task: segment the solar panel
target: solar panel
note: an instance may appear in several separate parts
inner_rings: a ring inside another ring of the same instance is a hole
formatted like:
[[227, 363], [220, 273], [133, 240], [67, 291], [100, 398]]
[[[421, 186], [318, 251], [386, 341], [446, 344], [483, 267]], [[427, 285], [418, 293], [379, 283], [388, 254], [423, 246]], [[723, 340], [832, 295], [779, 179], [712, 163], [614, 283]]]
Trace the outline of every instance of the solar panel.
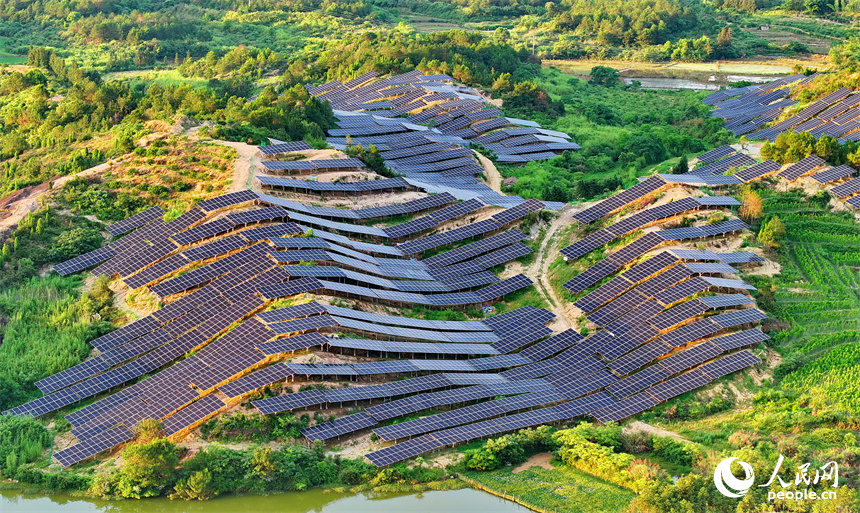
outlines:
[[717, 262], [719, 263], [688, 263], [683, 265], [693, 273], [702, 274], [733, 274], [738, 272], [736, 269], [725, 263]]
[[319, 290], [323, 288], [323, 284], [315, 278], [309, 277], [288, 281], [287, 282], [260, 288], [258, 292], [265, 299], [272, 299], [292, 296], [303, 293], [315, 291]]
[[846, 198], [860, 191], [860, 178], [855, 178], [833, 188], [829, 191], [841, 199]]
[[668, 371], [660, 365], [654, 365], [607, 386], [605, 389], [620, 399], [628, 397], [640, 391], [649, 386], [664, 380], [671, 376], [672, 372]]
[[534, 362], [549, 357], [573, 346], [581, 341], [584, 337], [572, 329], [568, 329], [549, 338], [543, 341], [533, 345], [518, 353]]
[[331, 439], [352, 432], [371, 427], [377, 424], [375, 420], [364, 412], [359, 412], [335, 420], [315, 425], [301, 430], [302, 434], [311, 441]]
[[689, 320], [705, 312], [711, 307], [697, 299], [695, 299], [679, 305], [650, 319], [648, 322], [659, 330], [664, 331], [676, 325]]
[[252, 191], [247, 190], [225, 194], [211, 199], [205, 200], [197, 204], [197, 207], [205, 212], [212, 212], [224, 208], [244, 203], [255, 201], [259, 199], [258, 195]]
[[488, 219], [464, 226], [442, 233], [433, 235], [401, 244], [398, 247], [404, 255], [408, 255], [422, 252], [492, 231], [498, 230], [501, 227], [493, 221]]
[[648, 298], [636, 290], [631, 290], [608, 304], [602, 308], [594, 312], [587, 317], [589, 321], [593, 322], [599, 326], [605, 326], [621, 316], [634, 309], [648, 300]]
[[294, 373], [282, 363], [275, 364], [253, 372], [245, 376], [220, 387], [219, 391], [232, 399], [284, 379]]
[[164, 419], [163, 423], [165, 434], [171, 436], [204, 420], [217, 412], [227, 406], [223, 401], [214, 394], [210, 394], [194, 402], [190, 405], [182, 409], [178, 412]]
[[162, 325], [154, 316], [150, 315], [136, 320], [112, 332], [102, 336], [90, 342], [95, 348], [103, 352], [155, 330]]
[[[328, 343], [328, 339], [320, 333], [315, 332], [311, 332], [300, 335], [289, 337], [267, 342], [268, 338], [262, 341], [256, 346], [263, 354], [272, 355], [323, 346]], [[296, 325], [292, 324], [288, 327], [278, 327], [278, 324], [274, 324], [275, 330], [290, 329], [297, 329]], [[307, 324], [299, 327], [308, 328]], [[321, 321], [320, 324], [326, 324]], [[315, 327], [315, 324], [310, 325]]]
[[854, 175], [857, 172], [849, 166], [845, 165], [839, 165], [841, 166], [834, 167], [816, 174], [814, 174], [809, 178], [821, 184], [826, 184], [835, 181], [847, 178]]
[[744, 294], [728, 294], [726, 295], [708, 296], [699, 298], [699, 300], [710, 308], [720, 308], [738, 306], [749, 304], [754, 302], [754, 299]]
[[529, 286], [534, 283], [523, 274], [519, 274], [501, 281], [478, 290], [477, 295], [484, 301], [490, 301], [499, 298], [516, 291]]
[[131, 216], [121, 221], [115, 223], [107, 227], [108, 232], [115, 236], [117, 236], [142, 226], [157, 218], [162, 217], [165, 213], [160, 207], [155, 206]]
[[268, 145], [259, 147], [259, 151], [264, 155], [274, 155], [283, 153], [313, 150], [313, 147], [309, 144], [303, 141], [299, 141], [295, 142], [286, 142]]
[[711, 335], [717, 332], [722, 328], [708, 317], [699, 321], [678, 328], [666, 334], [661, 335], [661, 339], [668, 344], [674, 347], [678, 347]]
[[724, 351], [728, 351], [751, 345], [757, 345], [770, 338], [758, 329], [750, 329], [719, 337], [710, 340], [710, 342], [718, 346]]
[[296, 319], [326, 312], [325, 306], [313, 301], [311, 302], [292, 306], [259, 313], [257, 315], [263, 322], [270, 323]]
[[262, 414], [270, 414], [318, 405], [327, 402], [323, 391], [315, 389], [253, 401], [252, 402], [253, 406], [259, 410]]
[[609, 368], [620, 375], [625, 375], [635, 370], [640, 368], [659, 357], [669, 353], [673, 348], [661, 340], [656, 339], [623, 356], [608, 364]]
[[766, 161], [756, 164], [738, 172], [733, 175], [743, 181], [747, 182], [758, 179], [766, 175], [774, 172], [780, 169], [781, 165], [771, 160], [766, 160]]
[[711, 379], [715, 380], [744, 368], [762, 363], [760, 359], [754, 355], [749, 350], [745, 350], [737, 353], [734, 353], [714, 361], [701, 366], [698, 369]]
[[737, 311], [720, 314], [708, 318], [722, 328], [727, 328], [743, 324], [757, 322], [767, 318], [767, 315], [760, 311], [754, 308], [750, 308]]
[[699, 370], [697, 369], [655, 385], [645, 390], [647, 394], [653, 397], [658, 401], [665, 401], [695, 389], [706, 385], [711, 382], [711, 379]]
[[289, 321], [274, 323], [268, 325], [269, 329], [278, 334], [287, 334], [296, 333], [328, 327], [338, 326], [338, 323], [331, 316], [325, 315], [320, 315]]
[[196, 242], [225, 233], [236, 228], [236, 224], [228, 219], [223, 218], [212, 221], [180, 233], [171, 236], [172, 240], [178, 245], [182, 246]]
[[618, 378], [605, 369], [601, 369], [596, 372], [588, 376], [577, 378], [570, 380], [565, 374], [559, 381], [553, 381], [554, 386], [563, 393], [567, 399], [574, 399], [599, 390], [618, 381]]
[[616, 422], [651, 408], [657, 405], [657, 401], [645, 393], [640, 393], [611, 405], [592, 412], [591, 415], [601, 422]]
[[425, 435], [399, 443], [365, 455], [366, 458], [377, 467], [383, 467], [418, 455], [442, 447], [443, 444], [429, 435]]
[[735, 253], [724, 253], [718, 254], [719, 259], [725, 263], [732, 264], [739, 264], [757, 262], [765, 262], [764, 258], [754, 253], [746, 252], [739, 252]]
[[706, 164], [727, 156], [737, 151], [732, 147], [728, 145], [725, 145], [704, 153], [696, 157], [702, 163]]
[[655, 294], [654, 298], [661, 303], [665, 305], [670, 305], [685, 298], [704, 291], [713, 286], [706, 279], [698, 277], [693, 278], [675, 285]]
[[285, 219], [287, 216], [287, 211], [279, 206], [272, 206], [248, 211], [230, 214], [225, 217], [231, 220], [237, 225], [241, 225], [265, 221], [272, 221], [278, 219]]
[[575, 294], [582, 292], [602, 279], [608, 276], [620, 268], [618, 264], [613, 261], [607, 259], [599, 262], [590, 268], [584, 271], [563, 285], [566, 289]]
[[780, 172], [778, 176], [789, 181], [793, 181], [808, 173], [817, 167], [827, 164], [824, 160], [815, 155], [811, 155], [796, 163], [791, 165], [781, 172]]
[[107, 246], [89, 252], [61, 263], [55, 265], [54, 270], [63, 277], [103, 262], [112, 258], [117, 255], [114, 250]]
[[655, 176], [647, 179], [626, 190], [619, 193], [581, 212], [574, 214], [573, 218], [582, 223], [587, 224], [604, 216], [618, 210], [634, 201], [654, 192], [665, 186], [666, 182], [660, 177]]

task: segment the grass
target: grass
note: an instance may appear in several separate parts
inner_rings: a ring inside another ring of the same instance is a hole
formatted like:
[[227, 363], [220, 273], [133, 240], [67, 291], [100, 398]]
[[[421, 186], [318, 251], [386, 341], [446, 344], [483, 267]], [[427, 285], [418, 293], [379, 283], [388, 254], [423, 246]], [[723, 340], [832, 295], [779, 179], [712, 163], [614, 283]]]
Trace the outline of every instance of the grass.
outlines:
[[511, 294], [505, 296], [504, 300], [494, 303], [497, 313], [501, 313], [517, 309], [528, 305], [532, 305], [538, 308], [544, 308], [551, 309], [545, 300], [539, 293], [536, 286], [532, 285]]
[[515, 474], [508, 468], [490, 472], [466, 472], [465, 477], [494, 492], [514, 497], [519, 502], [537, 511], [546, 511], [560, 513], [619, 513], [627, 511], [627, 507], [635, 495], [632, 491], [609, 483], [583, 472], [573, 469], [559, 467], [552, 470], [534, 468]]
[[102, 76], [105, 81], [115, 80], [122, 81], [128, 81], [131, 85], [140, 84], [158, 84], [164, 86], [187, 84], [193, 87], [202, 87], [207, 85], [208, 80], [201, 77], [184, 77], [177, 70], [171, 69], [165, 70], [150, 70], [124, 71], [107, 73]]
[[26, 64], [27, 60], [27, 56], [15, 54], [8, 52], [7, 44], [10, 38], [6, 37], [0, 37], [0, 64]]

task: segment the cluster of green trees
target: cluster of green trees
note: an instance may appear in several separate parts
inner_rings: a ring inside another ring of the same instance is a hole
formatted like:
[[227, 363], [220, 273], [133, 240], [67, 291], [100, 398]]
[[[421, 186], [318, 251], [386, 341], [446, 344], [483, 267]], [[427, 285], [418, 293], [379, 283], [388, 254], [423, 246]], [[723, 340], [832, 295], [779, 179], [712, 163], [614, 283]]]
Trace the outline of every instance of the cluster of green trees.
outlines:
[[762, 147], [761, 152], [762, 157], [773, 160], [781, 164], [796, 162], [810, 155], [814, 154], [820, 157], [833, 166], [845, 164], [849, 164], [855, 167], [860, 167], [860, 143], [851, 141], [841, 144], [833, 137], [826, 134], [817, 139], [808, 132], [797, 133], [788, 131], [779, 134], [773, 143], [766, 141]]
[[327, 455], [321, 442], [311, 446], [284, 444], [277, 446], [259, 446], [245, 450], [237, 450], [218, 445], [212, 445], [179, 462], [183, 450], [177, 445], [158, 435], [162, 425], [158, 421], [144, 420], [138, 426], [138, 437], [123, 450], [124, 464], [120, 470], [112, 469], [96, 475], [90, 487], [90, 493], [104, 497], [140, 498], [167, 495], [174, 499], [195, 500], [206, 500], [223, 494], [247, 492], [260, 493], [303, 490], [322, 486], [410, 484], [425, 483], [442, 479], [446, 474], [445, 470], [416, 466], [397, 465], [381, 470], [360, 459], [349, 459]]
[[533, 429], [528, 429], [495, 438], [489, 440], [479, 448], [465, 451], [465, 457], [463, 462], [466, 468], [470, 470], [488, 471], [495, 470], [505, 465], [514, 465], [524, 462], [530, 456], [538, 452], [554, 451], [560, 446], [555, 437], [555, 430], [548, 426], [541, 426]]
[[[146, 132], [142, 124], [150, 119], [172, 120], [176, 113], [216, 121], [213, 134], [221, 138], [259, 143], [270, 137], [286, 140], [322, 141], [325, 129], [334, 125], [330, 105], [311, 98], [303, 86], [293, 83], [267, 88], [252, 102], [244, 101], [251, 84], [246, 79], [215, 82], [206, 87], [195, 88], [187, 84], [161, 86], [157, 83], [131, 88], [128, 83], [115, 81], [103, 82], [97, 73], [83, 71], [74, 63], [68, 64], [53, 51], [43, 48], [31, 48], [28, 57], [30, 64], [41, 68], [24, 75], [15, 71], [0, 80], [0, 112], [5, 117], [0, 132], [0, 157], [8, 159], [0, 168], [7, 179], [0, 181], [0, 195], [26, 186], [40, 183], [54, 176], [80, 171], [116, 155], [133, 149], [138, 138]], [[112, 135], [116, 144], [110, 151], [88, 150], [89, 139], [106, 134]]]
[[41, 456], [44, 449], [50, 446], [52, 439], [50, 432], [40, 423], [31, 418], [26, 418], [6, 416], [0, 416], [0, 472], [8, 476], [14, 475], [19, 466], [35, 461]]
[[553, 68], [544, 70], [538, 83], [554, 100], [564, 104], [565, 114], [547, 123], [545, 127], [567, 132], [584, 148], [574, 152], [567, 152], [547, 162], [531, 163], [524, 166], [500, 166], [501, 173], [520, 179], [509, 189], [516, 194], [553, 201], [596, 198], [616, 190], [619, 186], [632, 184], [638, 174], [670, 158], [699, 153], [710, 147], [731, 142], [734, 136], [722, 128], [722, 120], [708, 117], [708, 108], [700, 101], [701, 93], [652, 91], [622, 84], [615, 69], [599, 66], [592, 69], [592, 79], [588, 82], [568, 76]]

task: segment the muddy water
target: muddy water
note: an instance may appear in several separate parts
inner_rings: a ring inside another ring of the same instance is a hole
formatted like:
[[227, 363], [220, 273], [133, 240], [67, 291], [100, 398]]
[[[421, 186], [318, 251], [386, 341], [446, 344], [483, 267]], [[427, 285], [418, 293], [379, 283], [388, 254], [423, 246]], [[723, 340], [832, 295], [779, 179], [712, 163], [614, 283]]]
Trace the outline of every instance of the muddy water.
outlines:
[[449, 491], [432, 491], [419, 494], [368, 494], [328, 493], [322, 490], [314, 490], [261, 496], [257, 495], [231, 496], [220, 497], [209, 501], [173, 501], [163, 498], [117, 501], [105, 501], [82, 499], [65, 495], [32, 495], [14, 491], [0, 491], [0, 512], [5, 513], [312, 513], [471, 513], [482, 512], [505, 513], [526, 513], [531, 510], [484, 492], [471, 489]]

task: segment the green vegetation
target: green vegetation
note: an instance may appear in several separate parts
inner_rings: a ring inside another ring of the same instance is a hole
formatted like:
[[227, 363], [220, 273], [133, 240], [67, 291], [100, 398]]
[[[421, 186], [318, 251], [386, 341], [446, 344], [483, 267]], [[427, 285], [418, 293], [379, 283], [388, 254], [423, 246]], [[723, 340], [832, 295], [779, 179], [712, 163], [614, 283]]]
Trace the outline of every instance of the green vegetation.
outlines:
[[142, 437], [127, 445], [123, 453], [125, 463], [121, 469], [95, 474], [90, 491], [98, 496], [133, 498], [167, 495], [174, 499], [203, 500], [227, 493], [248, 492], [259, 493], [300, 490], [322, 486], [352, 486], [369, 484], [383, 490], [389, 485], [430, 483], [445, 478], [445, 470], [416, 466], [397, 465], [384, 469], [379, 469], [361, 460], [327, 456], [323, 446], [318, 443], [309, 448], [303, 445], [258, 446], [245, 450], [236, 450], [216, 445], [210, 446], [177, 464], [182, 448], [161, 437]]
[[635, 495], [632, 491], [608, 483], [579, 470], [567, 468], [555, 468], [551, 470], [535, 467], [515, 474], [508, 468], [485, 473], [469, 472], [464, 474], [467, 479], [476, 483], [481, 487], [497, 493], [504, 494], [538, 511], [546, 510], [561, 513], [624, 513]]
[[860, 239], [860, 229], [850, 214], [833, 212], [815, 196], [806, 196], [800, 193], [775, 194], [763, 191], [765, 216], [771, 220], [779, 219], [783, 229], [775, 250], [780, 252], [783, 271], [771, 280], [764, 281], [759, 285], [766, 307], [770, 307], [773, 314], [789, 326], [776, 336], [777, 348], [783, 356], [783, 362], [774, 370], [774, 376], [785, 389], [823, 395], [831, 405], [855, 412], [860, 403], [856, 390], [856, 381], [860, 368], [858, 357], [860, 328], [858, 321], [860, 303], [856, 245]]
[[734, 137], [722, 128], [722, 122], [716, 118], [708, 118], [708, 109], [701, 101], [702, 93], [641, 90], [634, 86], [625, 86], [612, 79], [612, 68], [600, 67], [597, 83], [584, 81], [564, 74], [554, 68], [544, 69], [538, 82], [553, 98], [564, 106], [565, 114], [544, 126], [571, 134], [573, 140], [583, 146], [581, 151], [569, 152], [547, 162], [535, 162], [520, 166], [498, 166], [503, 175], [517, 177], [518, 181], [508, 189], [511, 193], [553, 201], [587, 200], [602, 197], [624, 186], [631, 186], [638, 175], [667, 159], [701, 152], [709, 148], [730, 142]]

